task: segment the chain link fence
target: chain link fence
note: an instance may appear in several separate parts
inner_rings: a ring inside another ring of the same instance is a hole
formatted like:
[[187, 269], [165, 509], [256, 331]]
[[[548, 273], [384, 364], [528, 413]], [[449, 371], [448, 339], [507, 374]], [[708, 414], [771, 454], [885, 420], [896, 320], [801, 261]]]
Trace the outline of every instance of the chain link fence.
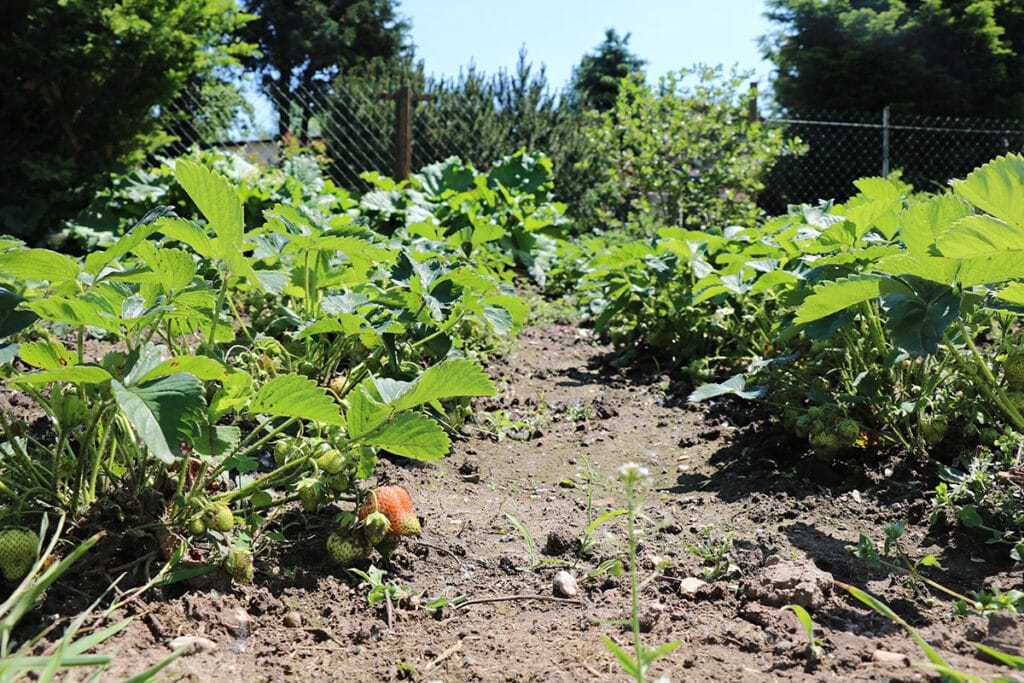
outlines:
[[771, 171], [759, 203], [771, 214], [784, 213], [788, 204], [817, 202], [822, 199], [843, 199], [855, 192], [852, 181], [864, 176], [886, 176], [894, 172], [919, 191], [936, 190], [998, 155], [1024, 150], [1024, 121], [943, 117], [891, 113], [884, 110], [876, 113], [858, 113], [827, 111], [803, 112], [785, 117], [764, 119], [764, 125], [782, 128], [787, 136], [799, 137], [807, 147], [805, 155], [781, 159]]
[[[814, 203], [822, 199], [844, 199], [854, 193], [854, 179], [895, 173], [919, 190], [935, 190], [998, 155], [1024, 150], [1024, 122], [1009, 120], [938, 117], [883, 112], [866, 113], [807, 111], [762, 119], [763, 125], [781, 128], [787, 136], [796, 136], [807, 146], [806, 154], [781, 159], [771, 171], [757, 202], [771, 215], [785, 212], [789, 204]], [[411, 105], [410, 165], [413, 170], [454, 155], [482, 169], [520, 147], [548, 152], [555, 160], [560, 183], [573, 182], [571, 167], [585, 147], [580, 143], [586, 123], [559, 106], [556, 98], [532, 98], [520, 92], [506, 102], [488, 90], [456, 92], [427, 88], [427, 92], [416, 94]], [[380, 86], [338, 85], [317, 90], [299, 87], [289, 94], [275, 89], [262, 97], [303, 108], [310, 121], [308, 138], [322, 144], [332, 178], [341, 186], [359, 190], [368, 186], [359, 176], [366, 170], [396, 176], [396, 158], [403, 152], [396, 145], [396, 93]], [[269, 161], [277, 155], [278, 120], [269, 101], [234, 111], [234, 119], [229, 119], [201, 95], [185, 93], [167, 114], [173, 116], [175, 141], [165, 152], [176, 155], [194, 146], [228, 149]]]

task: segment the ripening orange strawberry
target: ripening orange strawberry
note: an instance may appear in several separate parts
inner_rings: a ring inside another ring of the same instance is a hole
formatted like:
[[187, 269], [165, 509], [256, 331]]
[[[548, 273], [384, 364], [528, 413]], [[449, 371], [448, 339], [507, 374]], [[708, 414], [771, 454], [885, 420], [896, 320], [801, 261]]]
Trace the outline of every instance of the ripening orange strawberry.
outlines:
[[380, 512], [387, 518], [390, 526], [386, 536], [403, 536], [419, 534], [421, 530], [420, 522], [413, 511], [410, 494], [404, 487], [397, 485], [386, 485], [371, 490], [367, 494], [358, 510], [357, 515], [361, 521], [374, 512]]

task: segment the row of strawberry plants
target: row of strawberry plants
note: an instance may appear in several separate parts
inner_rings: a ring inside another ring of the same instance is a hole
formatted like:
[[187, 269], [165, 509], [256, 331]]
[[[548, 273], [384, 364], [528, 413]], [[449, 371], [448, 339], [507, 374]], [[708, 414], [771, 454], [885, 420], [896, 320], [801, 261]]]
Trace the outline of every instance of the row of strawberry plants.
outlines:
[[[0, 239], [0, 370], [8, 387], [32, 397], [45, 416], [42, 428], [0, 414], [0, 495], [5, 498], [4, 526], [30, 524], [39, 513], [62, 511], [78, 520], [99, 502], [115, 500], [139, 515], [129, 523], [158, 526], [165, 546], [187, 536], [200, 536], [238, 580], [251, 578], [253, 546], [268, 538], [266, 523], [272, 509], [297, 499], [310, 512], [334, 501], [357, 498], [360, 483], [373, 474], [379, 451], [422, 460], [442, 458], [451, 446], [447, 431], [464, 416], [469, 397], [492, 394], [495, 386], [479, 364], [492, 336], [515, 332], [525, 319], [526, 307], [511, 286], [511, 272], [521, 263], [541, 274], [537, 258], [543, 230], [558, 229], [560, 209], [547, 200], [551, 164], [519, 153], [482, 175], [453, 159], [430, 167], [403, 185], [374, 176], [379, 189], [358, 198], [328, 186], [323, 194], [293, 178], [290, 192], [264, 204], [257, 222], [245, 208], [254, 186], [233, 182], [202, 163], [183, 158], [169, 164], [175, 181], [189, 200], [176, 209], [157, 208], [126, 232], [80, 258]], [[92, 337], [116, 342], [116, 349], [94, 359], [86, 351]], [[146, 511], [131, 504], [156, 499]]]
[[[690, 395], [694, 401], [732, 394], [777, 406], [787, 428], [807, 441], [816, 455], [832, 460], [880, 444], [894, 444], [915, 455], [936, 454], [939, 443], [962, 448], [1017, 443], [1024, 428], [1024, 338], [1020, 320], [1024, 302], [1024, 157], [1012, 155], [991, 161], [939, 194], [914, 194], [898, 181], [871, 177], [856, 182], [859, 193], [846, 202], [798, 207], [757, 227], [697, 231], [663, 228], [648, 241], [609, 246], [605, 237], [594, 240], [594, 258], [574, 260], [582, 305], [595, 314], [595, 326], [636, 355], [651, 355], [663, 365], [679, 368], [700, 386]], [[983, 501], [962, 483], [967, 475], [947, 467], [946, 500], [960, 496], [959, 518], [973, 526], [988, 526], [977, 512]], [[994, 539], [1013, 544], [1019, 560], [1023, 553], [1020, 495], [1014, 512], [1002, 495], [1000, 509], [987, 508], [1005, 527]], [[967, 441], [953, 444], [954, 435]]]

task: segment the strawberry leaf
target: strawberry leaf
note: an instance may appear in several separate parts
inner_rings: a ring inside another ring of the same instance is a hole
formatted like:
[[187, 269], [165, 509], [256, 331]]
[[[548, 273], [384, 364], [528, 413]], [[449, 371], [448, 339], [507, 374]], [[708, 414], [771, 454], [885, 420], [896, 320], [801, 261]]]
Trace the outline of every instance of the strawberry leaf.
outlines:
[[339, 407], [324, 389], [308, 378], [295, 374], [290, 374], [277, 377], [269, 381], [257, 391], [248, 408], [249, 412], [284, 417], [294, 417], [311, 420], [327, 424], [344, 425], [345, 421], [339, 411]]
[[437, 460], [444, 457], [450, 449], [450, 440], [443, 428], [435, 421], [422, 413], [414, 412], [400, 413], [396, 418], [380, 427], [369, 436], [360, 440], [366, 445], [375, 446], [401, 456], [423, 461]]

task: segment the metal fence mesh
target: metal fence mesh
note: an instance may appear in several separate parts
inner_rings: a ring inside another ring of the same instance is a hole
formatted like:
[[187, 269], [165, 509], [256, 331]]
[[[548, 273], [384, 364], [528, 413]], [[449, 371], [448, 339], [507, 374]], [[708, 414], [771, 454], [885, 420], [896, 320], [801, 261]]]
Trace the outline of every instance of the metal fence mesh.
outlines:
[[1000, 154], [1024, 150], [1024, 124], [1019, 121], [972, 118], [957, 118], [900, 114], [817, 111], [764, 120], [765, 125], [782, 128], [786, 135], [799, 137], [807, 146], [806, 154], [779, 161], [768, 176], [766, 193], [759, 199], [762, 206], [774, 214], [784, 211], [787, 204], [815, 202], [821, 199], [842, 199], [855, 192], [853, 181], [860, 177], [884, 175], [894, 171], [918, 190], [935, 190]]
[[[780, 159], [770, 172], [758, 203], [771, 214], [784, 212], [788, 204], [847, 198], [854, 192], [854, 179], [896, 172], [918, 190], [934, 190], [1000, 154], [1024, 150], [1024, 123], [1012, 120], [938, 117], [878, 112], [807, 111], [763, 119], [763, 125], [781, 128], [787, 136], [798, 136], [807, 147], [805, 155]], [[427, 92], [414, 107], [412, 119], [412, 169], [456, 155], [482, 169], [521, 146], [550, 151], [561, 142], [529, 127], [538, 125], [534, 115], [531, 123], [482, 93]], [[368, 85], [325, 86], [322, 90], [299, 88], [292, 94], [294, 107], [304, 106], [312, 114], [311, 137], [322, 142], [330, 162], [329, 173], [339, 185], [353, 189], [366, 188], [359, 175], [368, 170], [392, 176], [395, 166], [395, 103], [390, 94]], [[278, 122], [269, 104], [246, 111], [236, 108], [232, 121], [212, 115], [208, 97], [187, 92], [165, 113], [176, 122], [171, 132], [179, 139], [165, 150], [173, 155], [194, 146], [239, 148], [238, 138], [258, 136], [271, 143], [278, 133]], [[537, 106], [547, 107], [548, 122], [559, 115], [550, 100]], [[284, 100], [284, 92], [269, 92], [271, 99]]]

